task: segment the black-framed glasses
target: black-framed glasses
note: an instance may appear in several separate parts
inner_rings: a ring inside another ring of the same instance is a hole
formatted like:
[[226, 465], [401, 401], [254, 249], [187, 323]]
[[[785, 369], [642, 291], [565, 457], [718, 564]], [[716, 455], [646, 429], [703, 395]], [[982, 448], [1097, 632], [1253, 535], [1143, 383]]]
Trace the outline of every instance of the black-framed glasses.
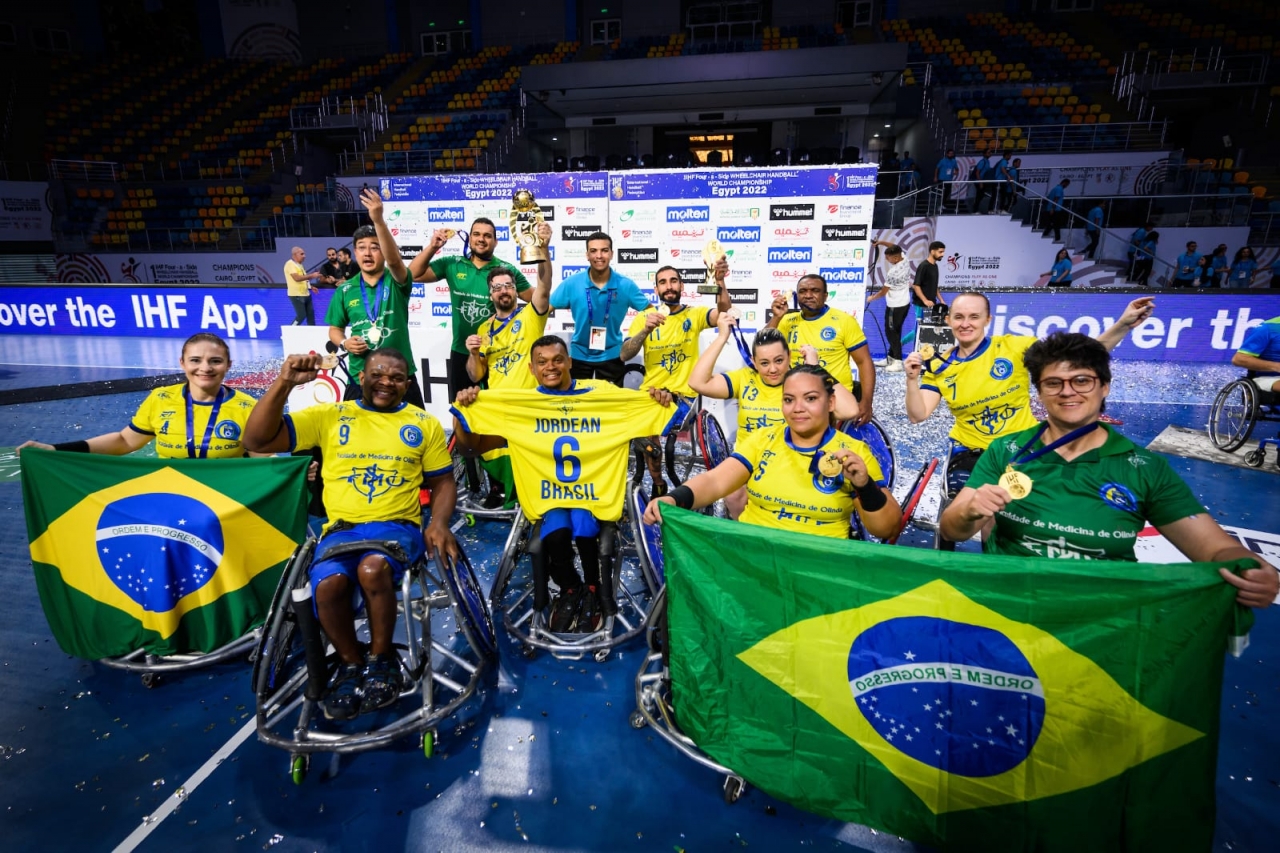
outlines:
[[1069, 384], [1071, 389], [1075, 392], [1081, 394], [1089, 393], [1097, 387], [1100, 379], [1095, 375], [1082, 375], [1071, 376], [1066, 380], [1055, 377], [1046, 378], [1041, 380], [1039, 386], [1040, 391], [1043, 395], [1054, 396], [1062, 394], [1065, 386]]

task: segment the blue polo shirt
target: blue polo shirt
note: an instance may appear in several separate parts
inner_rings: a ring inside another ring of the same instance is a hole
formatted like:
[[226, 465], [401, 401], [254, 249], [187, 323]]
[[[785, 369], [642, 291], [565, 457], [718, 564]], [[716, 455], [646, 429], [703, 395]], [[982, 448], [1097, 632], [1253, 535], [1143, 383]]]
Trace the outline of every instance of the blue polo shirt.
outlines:
[[1071, 276], [1072, 272], [1072, 262], [1068, 257], [1055, 262], [1052, 268], [1049, 283], [1052, 284], [1070, 284], [1072, 280]]
[[[550, 307], [554, 309], [569, 308], [573, 318], [574, 328], [571, 340], [570, 354], [573, 360], [595, 363], [619, 358], [622, 341], [621, 327], [629, 307], [641, 312], [651, 304], [633, 280], [611, 269], [609, 281], [602, 287], [596, 287], [589, 278], [589, 271], [583, 271], [570, 276], [562, 281], [551, 294]], [[590, 330], [591, 326], [604, 326], [606, 330], [606, 349], [594, 351], [590, 349]]]
[[1137, 250], [1142, 244], [1145, 239], [1147, 232], [1145, 228], [1139, 227], [1131, 234], [1128, 250], [1128, 255], [1133, 256]]
[[949, 181], [954, 180], [958, 172], [958, 164], [955, 158], [944, 157], [937, 162], [937, 172], [939, 181]]
[[1047, 196], [1053, 210], [1063, 210], [1061, 203], [1065, 196], [1065, 188], [1059, 184], [1050, 189]]
[[[1254, 327], [1247, 332], [1238, 352], [1269, 361], [1280, 361], [1280, 316], [1268, 320], [1258, 326]], [[1259, 375], [1280, 375], [1273, 372], [1263, 372]]]
[[1104, 214], [1101, 206], [1095, 206], [1088, 211], [1087, 218], [1086, 231], [1091, 232], [1098, 231], [1103, 221]]
[[1193, 280], [1198, 272], [1197, 268], [1202, 256], [1200, 252], [1184, 252], [1177, 257], [1176, 261], [1175, 278], [1181, 280]]

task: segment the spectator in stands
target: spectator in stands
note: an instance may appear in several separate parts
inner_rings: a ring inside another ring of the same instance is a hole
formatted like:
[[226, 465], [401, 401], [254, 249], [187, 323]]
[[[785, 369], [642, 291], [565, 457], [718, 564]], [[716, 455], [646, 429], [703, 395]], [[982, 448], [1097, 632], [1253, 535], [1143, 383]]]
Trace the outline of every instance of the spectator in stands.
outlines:
[[1129, 263], [1127, 277], [1130, 282], [1136, 282], [1137, 260], [1137, 254], [1147, 235], [1154, 227], [1153, 222], [1147, 222], [1133, 231], [1128, 242], [1127, 252]]
[[330, 247], [326, 249], [326, 261], [321, 267], [322, 276], [320, 280], [321, 284], [327, 287], [336, 287], [336, 285], [345, 279], [341, 277], [341, 270], [336, 248]]
[[1053, 265], [1050, 271], [1042, 274], [1049, 277], [1047, 285], [1052, 287], [1061, 286], [1071, 286], [1072, 262], [1069, 251], [1064, 247], [1058, 251]]
[[1223, 287], [1230, 265], [1227, 256], [1228, 248], [1226, 244], [1220, 244], [1213, 252], [1211, 257], [1212, 279], [1212, 287], [1219, 288]]
[[881, 289], [869, 298], [868, 303], [885, 297], [885, 332], [888, 351], [885, 368], [886, 372], [903, 372], [902, 331], [911, 302], [912, 271], [900, 246], [886, 241], [874, 241], [875, 245], [885, 246], [885, 259], [888, 264], [885, 274], [885, 281]]
[[1067, 213], [1064, 203], [1066, 189], [1071, 183], [1070, 178], [1064, 178], [1058, 185], [1050, 189], [1047, 196], [1047, 203], [1045, 207], [1045, 215], [1046, 225], [1044, 231], [1046, 237], [1052, 230], [1054, 242], [1061, 242], [1061, 227], [1065, 222]]
[[306, 256], [304, 249], [295, 245], [291, 251], [291, 259], [284, 264], [284, 275], [289, 299], [294, 309], [295, 319], [292, 325], [315, 325], [315, 318], [312, 296], [318, 289], [311, 283], [323, 277], [320, 271], [307, 273], [303, 264]]
[[1196, 272], [1195, 285], [1200, 288], [1214, 287], [1214, 274], [1212, 262], [1212, 255], [1201, 255], [1199, 263]]
[[1011, 163], [1002, 159], [1003, 166], [997, 176], [1004, 179], [1005, 183], [1000, 186], [1000, 209], [1007, 213], [1011, 211], [1017, 196], [1021, 194], [1021, 190], [1015, 183], [1019, 178], [1021, 162], [1021, 158], [1015, 158]]
[[641, 312], [649, 307], [649, 301], [633, 280], [611, 269], [613, 250], [611, 236], [597, 231], [586, 239], [587, 269], [563, 280], [552, 293], [550, 305], [554, 309], [570, 308], [574, 325], [571, 341], [571, 372], [573, 379], [600, 379], [621, 387], [624, 373], [624, 363], [620, 357], [622, 342], [621, 326], [629, 307]]
[[1086, 250], [1086, 255], [1090, 260], [1094, 259], [1100, 240], [1105, 214], [1102, 200], [1097, 200], [1087, 213], [1085, 231], [1089, 241]]
[[1158, 231], [1153, 230], [1146, 232], [1135, 252], [1132, 279], [1134, 283], [1144, 287], [1149, 286], [1148, 281], [1151, 274], [1160, 236]]
[[[941, 182], [943, 186], [942, 212], [946, 212], [947, 208], [951, 203], [953, 187], [952, 183], [957, 178], [959, 171], [959, 165], [955, 158], [955, 153], [953, 149], [948, 149], [944, 157], [938, 161], [933, 178], [935, 184]], [[958, 213], [958, 203], [956, 210]]]
[[974, 194], [969, 213], [982, 213], [982, 203], [988, 195], [988, 189], [993, 186], [986, 182], [992, 178], [994, 174], [989, 158], [980, 155], [975, 161], [968, 178], [974, 184]]
[[1231, 265], [1229, 275], [1229, 286], [1233, 288], [1247, 288], [1252, 286], [1253, 279], [1257, 269], [1257, 262], [1250, 247], [1246, 246], [1238, 250]]
[[1195, 286], [1195, 278], [1198, 272], [1202, 256], [1197, 250], [1197, 242], [1189, 241], [1186, 245], [1185, 251], [1178, 256], [1175, 262], [1173, 278], [1170, 284], [1170, 288], [1189, 288]]

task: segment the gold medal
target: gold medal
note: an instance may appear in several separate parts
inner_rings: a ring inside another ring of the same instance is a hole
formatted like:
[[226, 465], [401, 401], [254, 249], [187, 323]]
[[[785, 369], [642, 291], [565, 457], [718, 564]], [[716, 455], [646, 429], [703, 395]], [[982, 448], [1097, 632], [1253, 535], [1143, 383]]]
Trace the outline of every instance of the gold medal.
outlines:
[[934, 358], [936, 354], [936, 351], [934, 346], [930, 344], [922, 344], [916, 349], [922, 361], [927, 361]]
[[325, 370], [333, 370], [338, 366], [339, 360], [337, 355], [333, 354], [328, 354], [321, 357], [319, 364], [320, 369]]
[[383, 330], [376, 326], [371, 326], [366, 332], [364, 336], [369, 343], [375, 348], [383, 337]]
[[456, 230], [452, 229], [443, 229], [444, 234], [446, 242], [453, 239], [457, 234]]
[[1025, 474], [1008, 466], [998, 481], [998, 485], [1006, 491], [1012, 499], [1017, 500], [1024, 498], [1032, 491], [1033, 481]]
[[840, 474], [843, 470], [843, 464], [839, 459], [830, 453], [826, 453], [818, 459], [818, 471], [825, 477], [834, 477]]

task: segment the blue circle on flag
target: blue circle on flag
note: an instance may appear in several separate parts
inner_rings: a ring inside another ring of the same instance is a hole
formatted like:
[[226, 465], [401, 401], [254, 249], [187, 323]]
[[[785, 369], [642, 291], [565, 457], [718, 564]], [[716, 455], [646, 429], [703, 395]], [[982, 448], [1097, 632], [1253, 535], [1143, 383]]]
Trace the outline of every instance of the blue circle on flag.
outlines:
[[970, 777], [989, 777], [1011, 770], [1027, 759], [1044, 725], [1045, 705], [1040, 679], [1026, 657], [1009, 638], [990, 628], [930, 617], [898, 617], [881, 622], [860, 633], [852, 644], [849, 657], [849, 684], [859, 711], [880, 736], [904, 754], [945, 772]]
[[1006, 379], [1012, 375], [1014, 368], [1012, 363], [1009, 359], [1003, 358], [998, 358], [994, 360], [990, 373], [990, 376], [994, 379], [1001, 380]]
[[836, 335], [836, 330], [832, 327], [827, 326], [822, 329], [819, 336], [825, 341], [831, 341], [835, 339]]
[[420, 428], [413, 425], [405, 425], [400, 431], [400, 436], [403, 442], [409, 447], [414, 448], [420, 446], [423, 440], [423, 434]]
[[103, 570], [116, 586], [146, 611], [161, 613], [172, 610], [180, 599], [204, 586], [212, 577], [221, 562], [225, 547], [222, 524], [214, 511], [199, 501], [188, 496], [166, 493], [151, 493], [131, 496], [114, 501], [103, 510], [96, 527], [96, 551]]
[[238, 440], [240, 438], [241, 428], [239, 424], [231, 420], [218, 421], [213, 432], [217, 438], [230, 441]]

